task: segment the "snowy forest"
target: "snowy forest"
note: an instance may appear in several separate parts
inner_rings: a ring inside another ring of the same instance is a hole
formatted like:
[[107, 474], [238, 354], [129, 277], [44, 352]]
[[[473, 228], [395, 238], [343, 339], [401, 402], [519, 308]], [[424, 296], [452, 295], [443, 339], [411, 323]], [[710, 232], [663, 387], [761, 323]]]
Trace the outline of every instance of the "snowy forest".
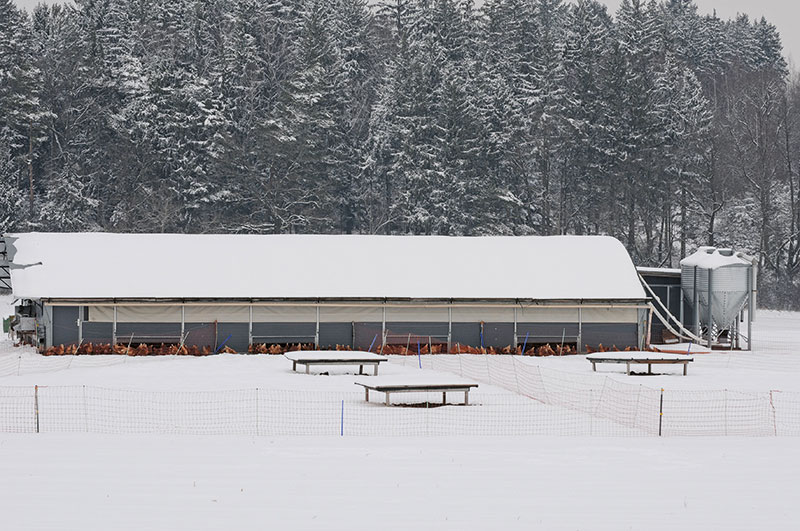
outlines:
[[[17, 9], [11, 0], [0, 0], [0, 230], [167, 232], [440, 234], [452, 235], [609, 234], [624, 242], [637, 265], [674, 267], [699, 245], [731, 246], [760, 257], [762, 304], [787, 308], [800, 299], [800, 86], [786, 64], [778, 31], [767, 21], [701, 15], [690, 0], [624, 0], [616, 14], [594, 0], [490, 0], [477, 4], [463, 0], [75, 0], [75, 5], [39, 5], [31, 14]], [[500, 261], [512, 257], [469, 257]]]

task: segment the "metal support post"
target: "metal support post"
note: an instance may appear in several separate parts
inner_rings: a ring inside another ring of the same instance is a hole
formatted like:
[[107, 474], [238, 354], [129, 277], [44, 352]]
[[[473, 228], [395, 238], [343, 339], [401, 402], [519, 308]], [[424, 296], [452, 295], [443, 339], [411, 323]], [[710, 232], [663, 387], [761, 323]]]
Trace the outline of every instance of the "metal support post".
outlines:
[[315, 344], [315, 348], [319, 349], [320, 343], [320, 309], [319, 305], [316, 305], [316, 313]]
[[518, 344], [517, 318], [517, 307], [515, 306], [513, 310], [514, 315], [513, 328], [513, 349], [516, 349]]
[[582, 337], [582, 308], [578, 307], [578, 334], [577, 343], [578, 341], [577, 349], [578, 353], [583, 353], [584, 349]]
[[667, 299], [664, 305], [671, 314], [672, 310], [670, 306], [671, 304], [671, 290], [672, 286], [668, 285], [666, 287], [666, 299]]
[[386, 306], [385, 302], [382, 306], [382, 327], [381, 331], [382, 343], [381, 353], [386, 344]]
[[707, 275], [708, 282], [707, 291], [707, 302], [708, 306], [707, 315], [707, 324], [708, 328], [707, 333], [708, 348], [710, 349], [712, 347], [713, 335], [713, 328], [712, 305], [712, 274], [713, 270], [709, 269]]
[[253, 344], [253, 308], [252, 303], [249, 307], [249, 311], [248, 332], [248, 347]]
[[113, 307], [113, 311], [112, 334], [112, 345], [116, 345], [117, 343], [117, 307], [115, 304]]
[[77, 329], [78, 327], [78, 345], [80, 346], [83, 342], [83, 320], [84, 306], [78, 306]]
[[447, 337], [448, 345], [448, 354], [452, 348], [452, 305], [448, 305], [448, 339]]
[[693, 291], [693, 306], [694, 328], [695, 335], [699, 338], [701, 334], [700, 325], [700, 314], [698, 285], [697, 266], [694, 266]]

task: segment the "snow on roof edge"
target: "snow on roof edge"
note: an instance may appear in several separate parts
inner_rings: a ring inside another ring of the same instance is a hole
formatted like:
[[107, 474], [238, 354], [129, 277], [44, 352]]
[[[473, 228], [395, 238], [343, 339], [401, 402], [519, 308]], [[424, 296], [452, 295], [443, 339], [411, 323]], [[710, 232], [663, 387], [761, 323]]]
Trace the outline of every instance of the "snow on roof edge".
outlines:
[[15, 295], [26, 298], [75, 299], [142, 299], [146, 298], [239, 299], [300, 299], [315, 298], [362, 299], [366, 298], [421, 299], [626, 300], [646, 300], [630, 257], [620, 242], [608, 236], [510, 236], [476, 237], [339, 235], [197, 235], [81, 233], [17, 233], [15, 262], [22, 264], [42, 262], [41, 266], [13, 270], [12, 279]]

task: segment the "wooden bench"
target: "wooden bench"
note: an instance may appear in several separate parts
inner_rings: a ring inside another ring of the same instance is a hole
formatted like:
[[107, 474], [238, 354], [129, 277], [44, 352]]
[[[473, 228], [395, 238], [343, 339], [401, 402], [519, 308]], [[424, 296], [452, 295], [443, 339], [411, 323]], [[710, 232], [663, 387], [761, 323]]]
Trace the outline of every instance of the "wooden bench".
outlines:
[[373, 366], [373, 374], [377, 376], [379, 364], [389, 359], [369, 352], [355, 351], [292, 351], [284, 354], [287, 359], [291, 360], [293, 364], [292, 370], [296, 371], [297, 365], [305, 365], [305, 373], [309, 374], [311, 365], [359, 365], [359, 374], [364, 374], [363, 369], [365, 365], [369, 365]]
[[687, 369], [688, 363], [692, 362], [693, 358], [680, 354], [674, 354], [655, 352], [640, 352], [614, 352], [594, 353], [586, 355], [586, 359], [592, 363], [593, 371], [596, 371], [596, 364], [601, 363], [625, 363], [627, 368], [626, 371], [629, 376], [631, 372], [631, 364], [647, 364], [648, 368], [648, 374], [652, 374], [652, 365], [657, 364], [683, 364], [683, 376], [687, 375]]
[[355, 382], [355, 384], [364, 387], [365, 391], [365, 398], [368, 403], [370, 390], [385, 393], [385, 404], [390, 406], [390, 397], [392, 393], [431, 392], [442, 392], [443, 405], [447, 405], [447, 392], [464, 392], [464, 405], [469, 405], [469, 392], [471, 388], [478, 388], [478, 383], [452, 381], [448, 380], [434, 381], [436, 380], [420, 381], [408, 378], [390, 377], [387, 379], [373, 379], [368, 382]]

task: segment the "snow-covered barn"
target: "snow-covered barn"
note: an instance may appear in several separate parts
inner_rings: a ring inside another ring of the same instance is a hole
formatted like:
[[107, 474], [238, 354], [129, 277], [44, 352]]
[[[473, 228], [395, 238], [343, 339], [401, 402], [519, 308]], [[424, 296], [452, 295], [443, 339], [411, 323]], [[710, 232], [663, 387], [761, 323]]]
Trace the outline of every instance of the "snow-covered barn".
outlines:
[[14, 296], [36, 308], [41, 347], [82, 343], [182, 343], [232, 348], [244, 352], [253, 344], [312, 343], [319, 346], [349, 345], [359, 349], [412, 342], [497, 347], [551, 343], [590, 345], [642, 346], [647, 330], [647, 299], [629, 255], [617, 240], [605, 236], [485, 237], [333, 235], [193, 235], [78, 233], [26, 233], [7, 235]]

